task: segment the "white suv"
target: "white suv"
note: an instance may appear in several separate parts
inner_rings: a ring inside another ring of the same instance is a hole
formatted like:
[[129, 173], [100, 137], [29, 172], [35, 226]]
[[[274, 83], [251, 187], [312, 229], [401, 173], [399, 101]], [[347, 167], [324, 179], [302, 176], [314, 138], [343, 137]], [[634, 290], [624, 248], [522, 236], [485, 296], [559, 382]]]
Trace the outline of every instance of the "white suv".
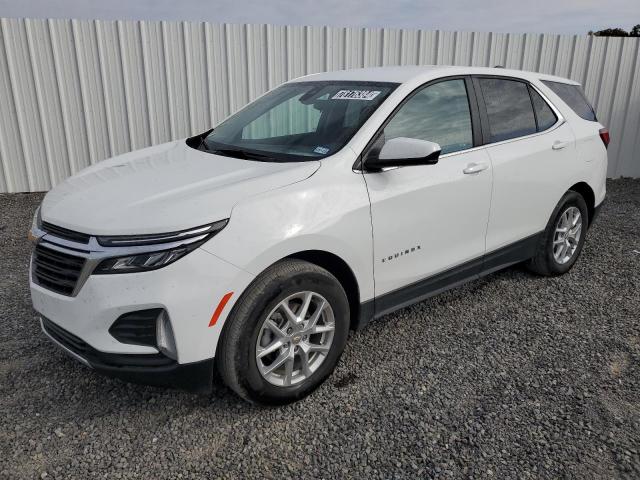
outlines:
[[48, 192], [35, 217], [30, 236], [35, 243], [30, 280], [34, 308], [40, 313], [43, 332], [75, 359], [103, 373], [134, 381], [208, 392], [216, 369], [225, 383], [242, 397], [253, 402], [280, 404], [300, 399], [319, 385], [332, 372], [346, 344], [349, 329], [360, 329], [371, 320], [452, 287], [522, 261], [544, 276], [566, 273], [578, 258], [588, 230], [605, 196], [608, 132], [598, 122], [578, 83], [537, 73], [470, 67], [392, 67], [322, 73], [299, 78], [274, 89], [212, 129], [200, 135], [118, 156], [82, 171]]

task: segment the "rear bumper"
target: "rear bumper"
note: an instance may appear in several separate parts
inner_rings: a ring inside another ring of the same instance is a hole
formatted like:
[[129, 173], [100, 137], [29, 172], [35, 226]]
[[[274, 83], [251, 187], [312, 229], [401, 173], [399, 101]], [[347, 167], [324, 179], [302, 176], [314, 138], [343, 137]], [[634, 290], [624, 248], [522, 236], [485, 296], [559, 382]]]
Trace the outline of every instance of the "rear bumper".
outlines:
[[44, 333], [49, 339], [71, 357], [89, 367], [105, 375], [130, 382], [148, 385], [176, 388], [195, 393], [209, 393], [212, 389], [214, 358], [191, 363], [181, 364], [159, 353], [153, 354], [129, 354], [107, 353], [98, 351], [82, 340], [46, 318], [41, 317], [41, 326]]

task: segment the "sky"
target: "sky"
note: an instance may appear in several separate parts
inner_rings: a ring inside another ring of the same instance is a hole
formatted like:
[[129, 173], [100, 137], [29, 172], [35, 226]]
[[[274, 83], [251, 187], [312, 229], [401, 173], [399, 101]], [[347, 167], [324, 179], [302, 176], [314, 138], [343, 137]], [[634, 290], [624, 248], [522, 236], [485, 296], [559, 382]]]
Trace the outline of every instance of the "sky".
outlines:
[[543, 33], [585, 34], [590, 30], [597, 30], [609, 27], [619, 27], [629, 30], [634, 24], [640, 24], [640, 0], [394, 0], [155, 0], [0, 0], [0, 17], [107, 19], [181, 20], [206, 21], [217, 23], [270, 23], [274, 24], [382, 27], [409, 28], [432, 30], [487, 31], [519, 33], [533, 32]]

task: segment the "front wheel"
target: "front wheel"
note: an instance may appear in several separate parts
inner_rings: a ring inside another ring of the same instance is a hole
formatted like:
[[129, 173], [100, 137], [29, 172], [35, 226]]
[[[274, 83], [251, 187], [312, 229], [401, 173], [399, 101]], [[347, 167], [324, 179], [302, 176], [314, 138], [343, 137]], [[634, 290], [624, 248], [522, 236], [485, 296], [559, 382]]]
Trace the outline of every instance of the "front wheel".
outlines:
[[562, 198], [554, 210], [543, 234], [534, 256], [529, 263], [530, 270], [542, 275], [551, 276], [564, 274], [574, 265], [582, 250], [585, 240], [589, 220], [587, 206], [583, 197], [577, 192], [569, 191]]
[[337, 279], [326, 270], [316, 265], [299, 260], [292, 259], [277, 263], [258, 276], [235, 306], [225, 327], [216, 359], [220, 375], [225, 383], [240, 396], [254, 403], [271, 404], [285, 404], [301, 399], [320, 385], [334, 369], [344, 348], [348, 336], [350, 312], [346, 294]]

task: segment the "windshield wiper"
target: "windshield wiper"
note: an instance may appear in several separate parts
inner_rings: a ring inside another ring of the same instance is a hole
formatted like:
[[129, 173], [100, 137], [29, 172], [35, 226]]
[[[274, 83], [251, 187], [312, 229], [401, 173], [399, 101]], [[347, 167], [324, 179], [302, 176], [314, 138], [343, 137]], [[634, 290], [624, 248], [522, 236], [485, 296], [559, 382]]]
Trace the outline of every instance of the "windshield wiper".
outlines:
[[209, 149], [209, 153], [218, 154], [231, 157], [249, 160], [272, 161], [277, 161], [277, 159], [273, 157], [266, 155], [248, 151], [240, 149], [223, 148], [221, 149]]
[[241, 150], [237, 149], [221, 148], [223, 149], [209, 149], [208, 151], [214, 154], [216, 154], [238, 158], [245, 159], [247, 158], [245, 152]]

